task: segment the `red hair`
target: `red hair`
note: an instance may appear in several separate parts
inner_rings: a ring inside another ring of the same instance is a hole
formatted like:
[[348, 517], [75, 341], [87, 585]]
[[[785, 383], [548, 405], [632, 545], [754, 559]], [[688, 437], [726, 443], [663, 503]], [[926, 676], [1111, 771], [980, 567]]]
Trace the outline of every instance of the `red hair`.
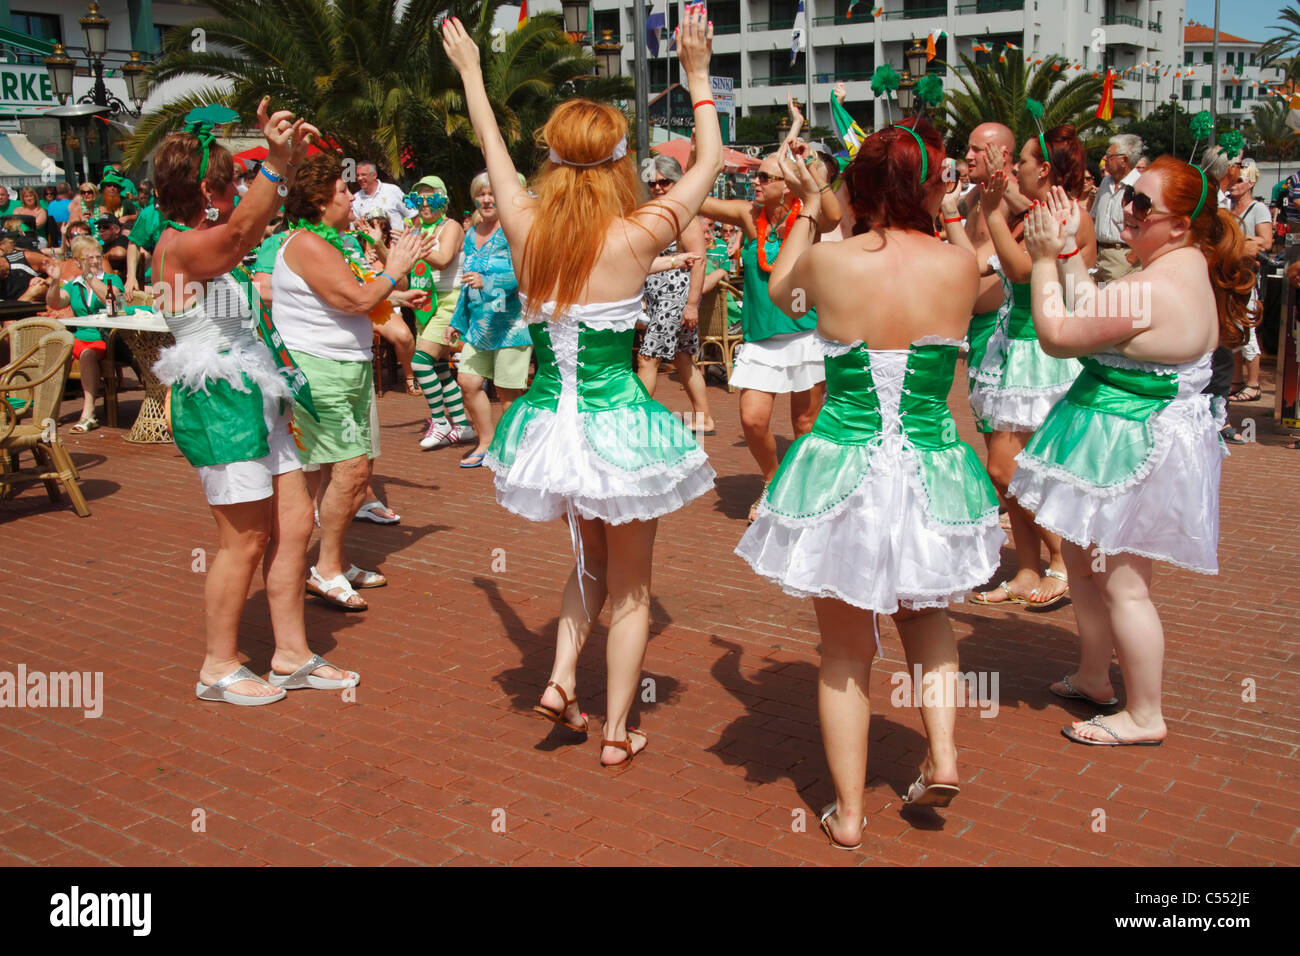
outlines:
[[[1165, 204], [1171, 213], [1191, 219], [1190, 242], [1199, 249], [1206, 259], [1219, 313], [1221, 344], [1232, 349], [1245, 341], [1247, 330], [1258, 323], [1258, 318], [1250, 314], [1248, 306], [1255, 279], [1253, 261], [1246, 256], [1245, 239], [1235, 215], [1217, 206], [1217, 184], [1192, 165], [1166, 154], [1156, 159], [1147, 171], [1160, 177]], [[1199, 203], [1201, 208], [1195, 218], [1191, 218]]]
[[[1062, 124], [1043, 134], [1049, 154], [1046, 160], [1050, 165], [1050, 182], [1063, 188], [1070, 197], [1078, 199], [1082, 192], [1086, 159], [1085, 151], [1074, 126], [1070, 124]], [[1036, 136], [1031, 142], [1031, 152], [1041, 154], [1041, 147]], [[1038, 155], [1039, 162], [1044, 162], [1044, 157]]]
[[[945, 156], [942, 140], [935, 128], [924, 117], [914, 117], [894, 126], [886, 127], [865, 139], [844, 174], [850, 205], [856, 220], [853, 233], [860, 234], [872, 228], [900, 228], [933, 235], [933, 218], [925, 207], [925, 195], [942, 174], [942, 163]], [[921, 181], [921, 155], [916, 136], [924, 142], [926, 155], [926, 179]]]

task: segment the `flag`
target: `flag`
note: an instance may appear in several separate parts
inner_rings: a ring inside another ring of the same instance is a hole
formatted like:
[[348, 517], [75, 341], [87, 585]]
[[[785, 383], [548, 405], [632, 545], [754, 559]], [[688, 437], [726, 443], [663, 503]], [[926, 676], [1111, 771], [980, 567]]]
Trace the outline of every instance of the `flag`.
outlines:
[[790, 65], [794, 64], [800, 51], [804, 50], [806, 45], [806, 36], [804, 0], [800, 0], [792, 28], [791, 42]]
[[947, 35], [942, 29], [935, 29], [930, 31], [927, 37], [926, 48], [926, 56], [927, 62], [933, 60], [937, 54], [937, 49], [936, 45], [937, 39]]
[[527, 22], [529, 18], [528, 13], [527, 0], [521, 0], [519, 13], [517, 23], [517, 29], [522, 28]]
[[664, 0], [654, 0], [646, 25], [646, 35], [645, 40], [647, 49], [651, 58], [658, 58], [660, 54], [660, 42], [661, 32], [667, 27], [667, 14]]
[[1022, 48], [1010, 42], [1005, 42], [1005, 48], [1009, 50], [1013, 50], [1018, 51]]
[[849, 6], [846, 12], [846, 18], [852, 19], [853, 14], [853, 10], [859, 1], [860, 0], [850, 0]]
[[974, 43], [972, 49], [972, 53], [984, 52], [986, 53], [991, 52], [990, 48], [986, 44], [978, 43]]
[[877, 7], [872, 11], [872, 15], [873, 19], [880, 17], [884, 11], [884, 7]]
[[855, 155], [859, 147], [866, 137], [865, 133], [855, 121], [836, 96], [832, 92], [831, 99], [831, 109], [833, 122], [837, 133], [843, 142], [851, 159]]
[[1100, 102], [1095, 115], [1100, 119], [1107, 121], [1111, 120], [1113, 111], [1113, 71], [1107, 69]]

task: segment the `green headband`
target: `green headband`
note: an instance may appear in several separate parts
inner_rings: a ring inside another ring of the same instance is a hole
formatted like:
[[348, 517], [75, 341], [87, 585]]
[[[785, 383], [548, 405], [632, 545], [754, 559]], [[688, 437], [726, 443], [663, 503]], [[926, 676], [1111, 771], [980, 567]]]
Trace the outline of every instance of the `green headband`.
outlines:
[[1208, 193], [1208, 180], [1202, 168], [1194, 165], [1193, 167], [1197, 170], [1201, 177], [1202, 181], [1202, 192], [1191, 218], [1193, 222], [1197, 218], [1203, 207]]
[[928, 167], [928, 160], [926, 148], [922, 140], [915, 130], [905, 126], [894, 124], [894, 128], [902, 129], [909, 133], [916, 141], [921, 153], [921, 167], [920, 182], [924, 183], [927, 177]]
[[1044, 134], [1040, 131], [1038, 134], [1038, 140], [1040, 145], [1042, 161], [1045, 163], [1051, 163], [1051, 158], [1046, 145]]
[[196, 136], [202, 148], [202, 156], [198, 171], [198, 181], [202, 182], [206, 177], [210, 155], [210, 147], [216, 138], [215, 125], [239, 121], [239, 114], [230, 108], [214, 104], [194, 109], [187, 113], [183, 121], [186, 131]]

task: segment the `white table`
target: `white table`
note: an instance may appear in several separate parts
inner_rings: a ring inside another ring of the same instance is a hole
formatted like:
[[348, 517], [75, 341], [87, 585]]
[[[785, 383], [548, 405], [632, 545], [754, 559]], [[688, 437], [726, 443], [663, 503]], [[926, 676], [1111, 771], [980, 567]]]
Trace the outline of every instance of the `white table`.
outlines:
[[151, 370], [162, 349], [175, 343], [161, 314], [151, 310], [138, 310], [130, 314], [111, 316], [104, 312], [83, 316], [75, 316], [57, 319], [63, 324], [72, 327], [90, 327], [119, 330], [138, 363], [145, 395], [139, 414], [125, 440], [136, 443], [169, 443], [173, 440], [166, 420], [165, 402], [168, 388], [159, 381]]

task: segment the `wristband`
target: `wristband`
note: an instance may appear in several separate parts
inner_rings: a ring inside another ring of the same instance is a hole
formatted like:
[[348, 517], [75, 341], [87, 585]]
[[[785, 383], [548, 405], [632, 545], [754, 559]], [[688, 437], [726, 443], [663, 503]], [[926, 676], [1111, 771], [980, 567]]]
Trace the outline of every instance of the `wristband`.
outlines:
[[946, 224], [954, 223], [962, 221], [962, 217], [958, 216], [953, 218], [943, 218], [943, 223]]
[[264, 163], [259, 166], [259, 173], [277, 185], [277, 194], [282, 198], [287, 196], [288, 192], [288, 188], [284, 181], [283, 176], [276, 175], [269, 171], [267, 166]]
[[1076, 255], [1082, 250], [1077, 245], [1074, 251], [1067, 254], [1058, 254], [1057, 258], [1063, 260], [1068, 259]]
[[704, 105], [713, 106], [716, 110], [716, 104], [714, 100], [710, 98], [711, 99], [703, 99], [694, 103], [693, 106], [693, 110], [697, 109]]
[[819, 231], [814, 217], [805, 213], [801, 213], [795, 219], [807, 219], [813, 226], [815, 232]]
[[822, 185], [819, 189], [819, 193], [824, 193], [832, 190], [830, 183]]
[[382, 271], [377, 275], [388, 280], [394, 289], [396, 285], [395, 279], [391, 276], [385, 271]]

